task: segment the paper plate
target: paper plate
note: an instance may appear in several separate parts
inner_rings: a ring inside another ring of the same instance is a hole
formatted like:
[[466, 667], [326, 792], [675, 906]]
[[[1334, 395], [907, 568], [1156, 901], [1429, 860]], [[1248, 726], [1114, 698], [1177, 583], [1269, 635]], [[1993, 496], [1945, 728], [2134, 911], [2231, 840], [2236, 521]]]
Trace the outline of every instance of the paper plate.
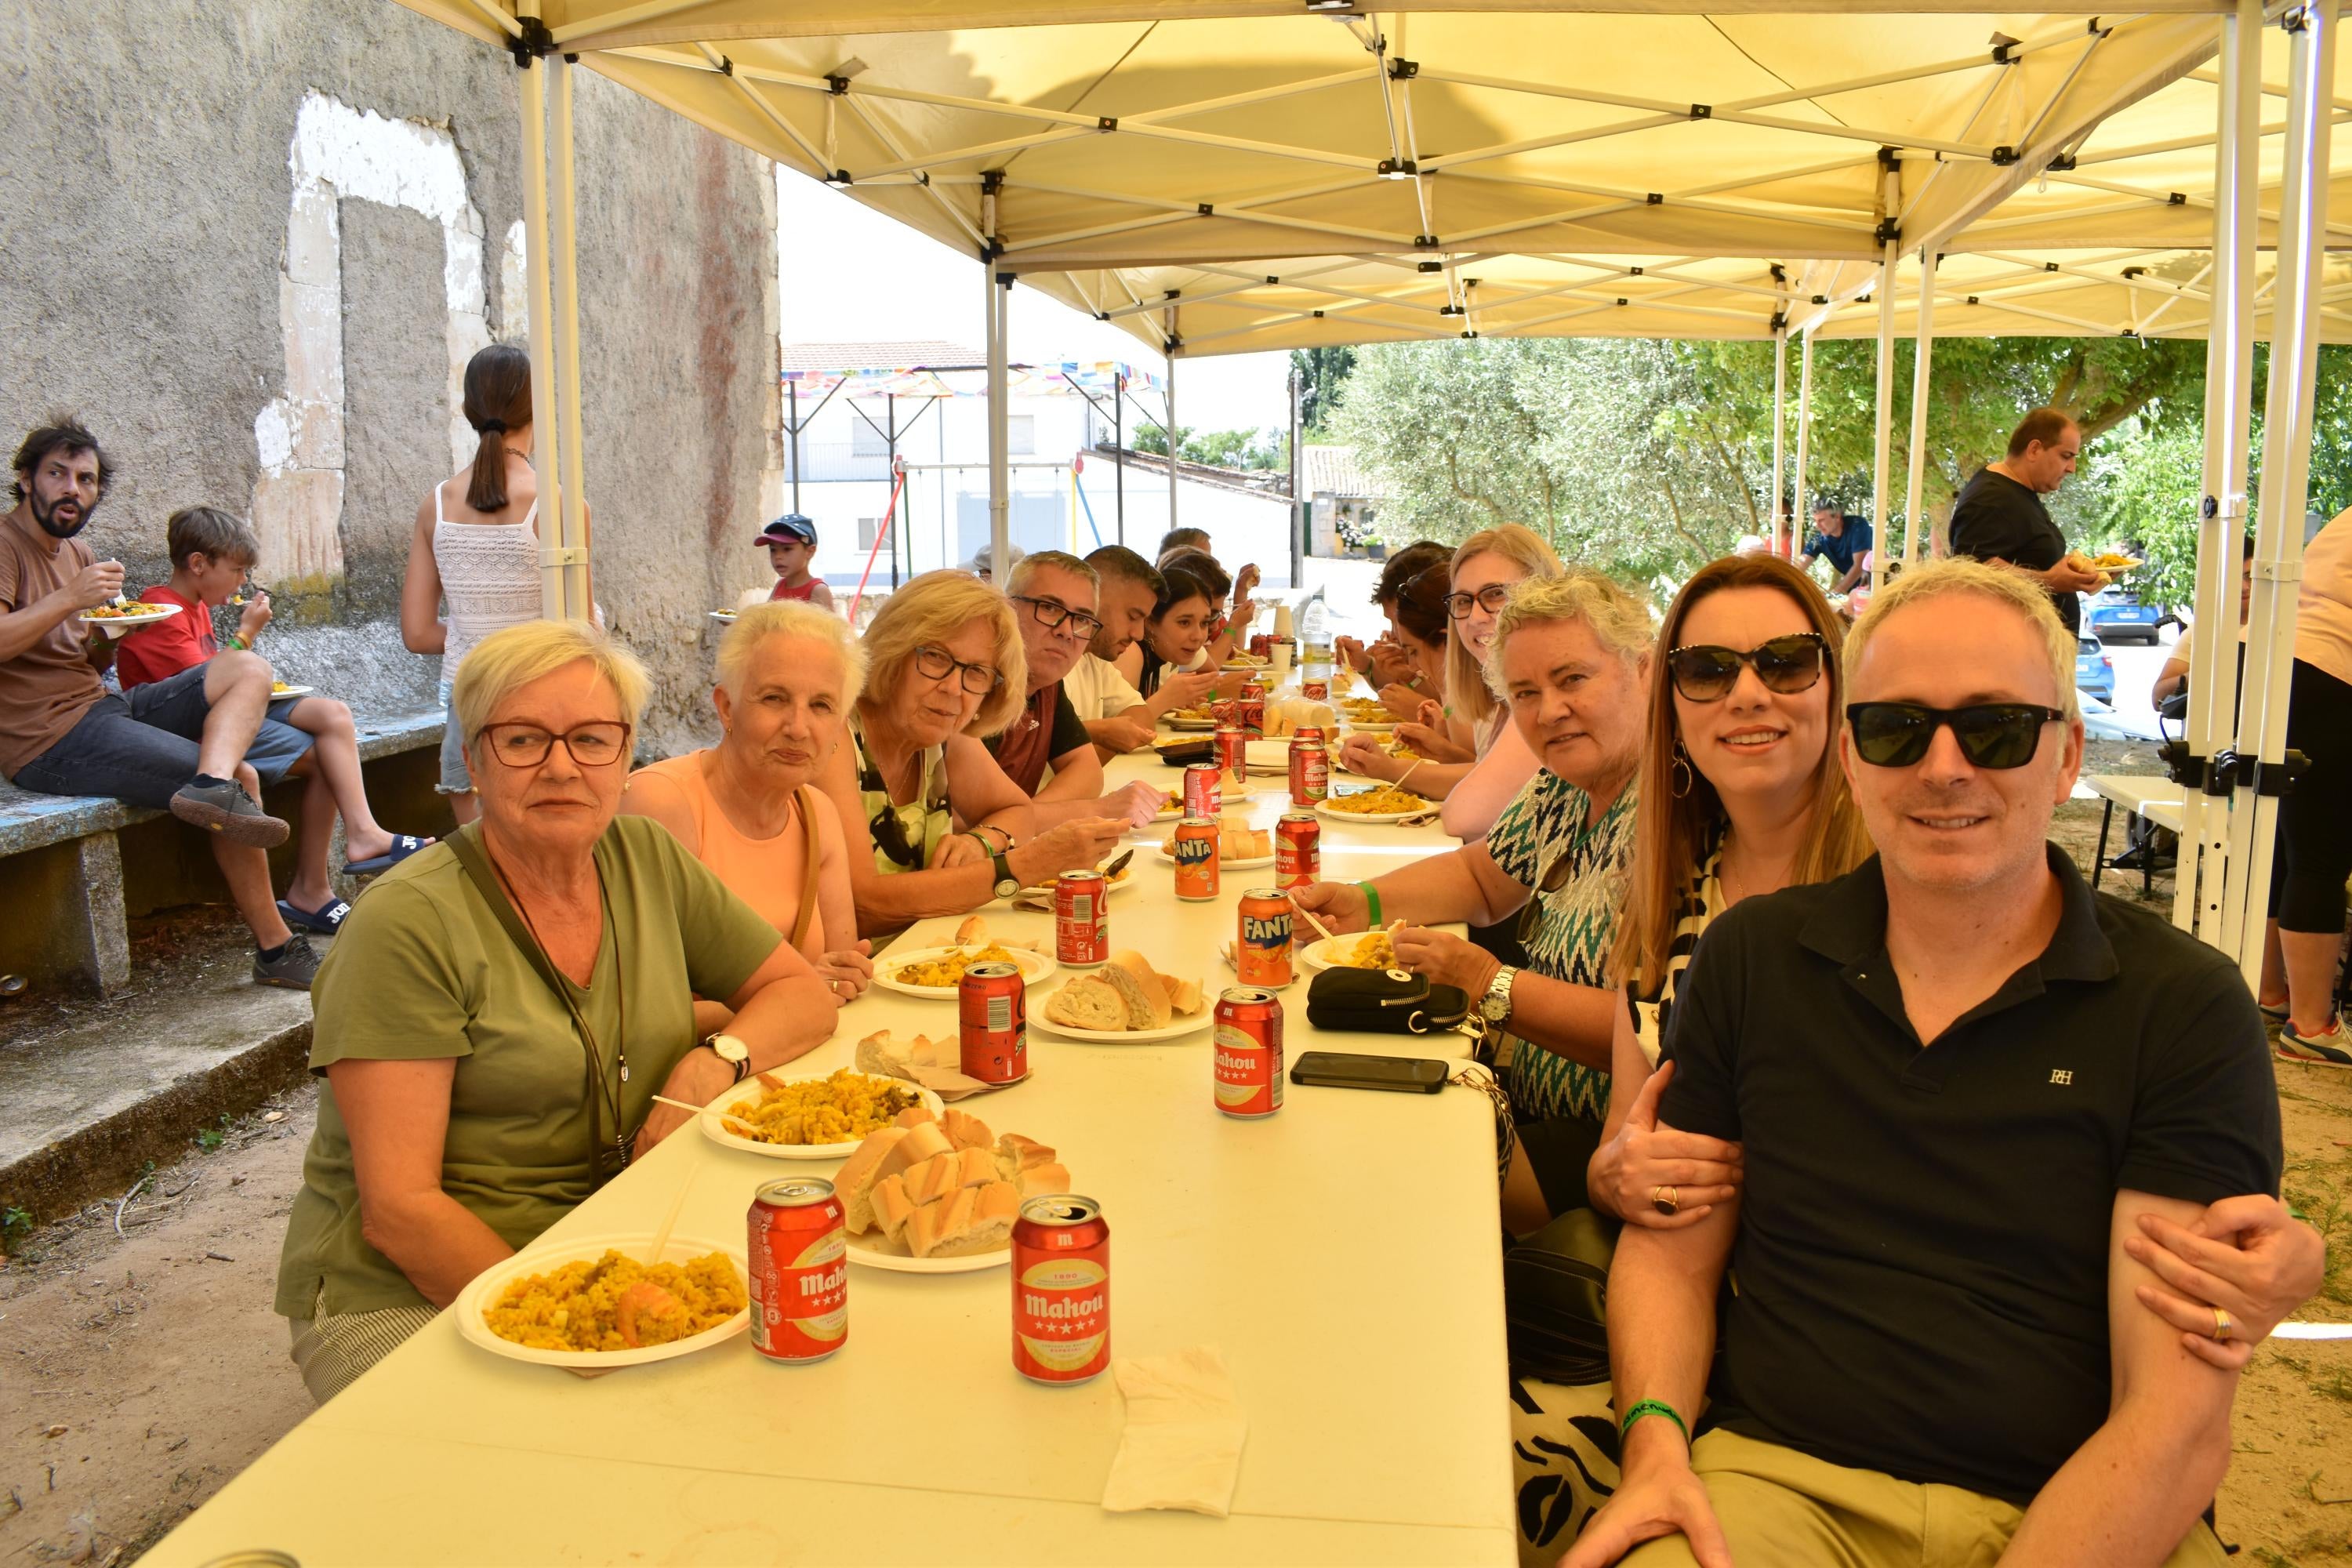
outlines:
[[1163, 721], [1171, 731], [1181, 733], [1212, 732], [1218, 727], [1215, 719], [1201, 719], [1171, 715]]
[[1436, 803], [1428, 803], [1411, 810], [1390, 813], [1359, 813], [1335, 809], [1331, 801], [1318, 802], [1314, 809], [1319, 814], [1337, 821], [1370, 824], [1393, 824], [1436, 809]]
[[[791, 1145], [766, 1142], [748, 1137], [730, 1128], [724, 1116], [740, 1106], [758, 1102], [767, 1088], [755, 1074], [709, 1103], [698, 1119], [704, 1135], [714, 1142], [765, 1157], [790, 1160], [828, 1160], [846, 1158], [863, 1142], [862, 1138], [825, 1144]], [[922, 1103], [937, 1117], [944, 1108], [940, 1097], [928, 1089], [884, 1075], [861, 1073], [856, 1076], [915, 1090]], [[793, 1074], [769, 1073], [782, 1084], [830, 1079], [829, 1072], [807, 1072]]]
[[126, 616], [97, 616], [89, 611], [81, 612], [78, 617], [82, 623], [111, 628], [134, 628], [152, 625], [181, 614], [183, 606], [171, 604], [152, 605], [144, 613]]
[[738, 617], [739, 612], [730, 610], [714, 610], [709, 613], [709, 617], [725, 624], [732, 624]]
[[[607, 1248], [640, 1258], [653, 1238], [650, 1231], [625, 1235], [583, 1237], [527, 1249], [485, 1270], [466, 1286], [454, 1305], [460, 1334], [476, 1345], [509, 1359], [546, 1366], [606, 1370], [666, 1360], [709, 1349], [746, 1331], [750, 1322], [749, 1307], [721, 1323], [691, 1337], [665, 1344], [611, 1352], [553, 1351], [527, 1347], [500, 1338], [487, 1326], [484, 1311], [510, 1281], [526, 1275], [545, 1273], [570, 1262], [598, 1259]], [[713, 1252], [725, 1253], [748, 1288], [748, 1259], [741, 1246], [673, 1235], [666, 1245], [661, 1261], [681, 1264]]]
[[1294, 950], [1301, 967], [1312, 973], [1331, 968], [1361, 967], [1345, 963], [1339, 955], [1351, 950], [1367, 933], [1346, 933], [1337, 938], [1319, 939], [1298, 946]]
[[[1038, 888], [1024, 888], [1019, 892], [1001, 901], [1012, 907], [1050, 913], [1054, 910], [1055, 889], [1050, 885]], [[1106, 883], [1106, 905], [1110, 900], [1109, 895], [1125, 889], [1133, 885], [1136, 876], [1131, 863], [1118, 880]]]
[[943, 1275], [985, 1271], [1008, 1265], [1011, 1255], [1010, 1241], [1005, 1247], [988, 1252], [947, 1258], [917, 1258], [902, 1251], [887, 1250], [891, 1245], [880, 1232], [870, 1232], [859, 1237], [845, 1236], [847, 1258], [856, 1264], [886, 1270], [913, 1274]]
[[289, 685], [281, 689], [273, 689], [269, 698], [271, 701], [295, 699], [313, 693], [316, 689], [310, 685]]
[[[1265, 868], [1274, 864], [1276, 857], [1271, 852], [1263, 857], [1221, 860], [1221, 870], [1243, 870]], [[1174, 860], [1163, 844], [1153, 847], [1156, 857], [1172, 867]]]
[[1384, 737], [1392, 734], [1402, 721], [1344, 721], [1344, 724], [1348, 732], [1360, 732]]
[[[1252, 799], [1258, 792], [1252, 786], [1235, 784], [1228, 778], [1221, 782], [1221, 809]], [[1154, 824], [1180, 820], [1183, 814], [1180, 805], [1165, 806], [1151, 819]]]
[[[948, 945], [887, 952], [877, 961], [873, 984], [905, 994], [929, 999], [955, 1000], [961, 992], [958, 986], [918, 986], [897, 980], [898, 971], [926, 960], [944, 958], [965, 950], [967, 946], [986, 946], [982, 943]], [[1025, 949], [1011, 949], [1027, 984], [1033, 984], [1055, 972], [1058, 966], [1053, 956]]]
[[1027, 1022], [1032, 1032], [1076, 1041], [1110, 1045], [1136, 1045], [1171, 1040], [1208, 1029], [1213, 1025], [1213, 1006], [1205, 1000], [1202, 1012], [1190, 1017], [1178, 1019], [1164, 1026], [1140, 1030], [1109, 1031], [1088, 1030], [1045, 1019], [1042, 1005], [1031, 1012]]

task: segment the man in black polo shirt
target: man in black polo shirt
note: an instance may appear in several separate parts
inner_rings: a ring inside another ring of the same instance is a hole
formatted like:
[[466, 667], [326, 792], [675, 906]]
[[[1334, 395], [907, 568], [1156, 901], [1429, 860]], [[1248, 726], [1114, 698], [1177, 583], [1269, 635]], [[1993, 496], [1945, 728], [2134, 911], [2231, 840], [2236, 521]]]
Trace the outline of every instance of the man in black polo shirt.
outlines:
[[[2261, 1020], [2233, 965], [2152, 915], [2093, 895], [2045, 832], [2081, 762], [2068, 643], [2041, 592], [2012, 574], [1957, 559], [1914, 571], [1883, 591], [1851, 635], [1842, 761], [1879, 855], [1843, 879], [1740, 901], [1701, 939], [1670, 1026], [1662, 1123], [1743, 1143], [1743, 1195], [1684, 1228], [1626, 1228], [1612, 1268], [1610, 1316], [1624, 1481], [1563, 1562], [1595, 1568], [1643, 1541], [1628, 1564], [1797, 1568], [1797, 1564], [2220, 1565], [2225, 1557], [2200, 1516], [2227, 1468], [2235, 1371], [2190, 1353], [2179, 1331], [2138, 1305], [2134, 1288], [2156, 1282], [2127, 1245], [2146, 1215], [2189, 1224], [2230, 1194], [2275, 1192], [2282, 1165], [2276, 1097]], [[1717, 1292], [1727, 1262], [1735, 1270], [1712, 1386]], [[2212, 1337], [2266, 1332], [2212, 1309]], [[1712, 1430], [1687, 1443], [1706, 1388]]]
[[1100, 577], [1093, 565], [1061, 551], [1031, 552], [1013, 567], [1006, 587], [1024, 640], [1028, 698], [1005, 730], [983, 742], [1011, 783], [1033, 799], [1034, 826], [1041, 832], [1081, 817], [1123, 817], [1139, 826], [1150, 821], [1165, 796], [1157, 785], [1139, 781], [1105, 794], [1103, 769], [1080, 715], [1064, 689], [1064, 681], [1103, 624], [1097, 613]]
[[1812, 506], [1813, 530], [1807, 537], [1796, 565], [1806, 571], [1816, 557], [1826, 559], [1839, 574], [1830, 592], [1840, 594], [1848, 592], [1868, 571], [1866, 556], [1874, 540], [1870, 522], [1857, 515], [1843, 513], [1834, 499], [1818, 498]]
[[2095, 592], [2106, 584], [2106, 577], [2070, 559], [2067, 544], [2041, 498], [2055, 491], [2074, 468], [2081, 444], [2080, 430], [2064, 412], [2045, 406], [2032, 411], [2011, 435], [2006, 457], [1979, 471], [1956, 497], [1949, 527], [1950, 552], [2014, 568], [2043, 585], [2068, 633], [2080, 637], [2079, 592]]

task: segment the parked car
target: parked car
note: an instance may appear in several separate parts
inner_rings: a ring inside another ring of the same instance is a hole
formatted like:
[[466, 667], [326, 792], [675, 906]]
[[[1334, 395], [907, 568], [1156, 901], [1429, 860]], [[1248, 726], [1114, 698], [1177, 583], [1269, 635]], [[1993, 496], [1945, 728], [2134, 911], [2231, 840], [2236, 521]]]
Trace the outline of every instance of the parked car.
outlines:
[[2158, 640], [2158, 631], [2166, 615], [2160, 608], [2142, 604], [2136, 591], [2120, 585], [2110, 585], [2089, 599], [2087, 623], [2107, 642], [2137, 639], [2154, 646]]
[[2075, 665], [2075, 679], [2078, 690], [2110, 705], [2114, 702], [2115, 680], [2113, 662], [2098, 635], [2086, 626], [2078, 640]]

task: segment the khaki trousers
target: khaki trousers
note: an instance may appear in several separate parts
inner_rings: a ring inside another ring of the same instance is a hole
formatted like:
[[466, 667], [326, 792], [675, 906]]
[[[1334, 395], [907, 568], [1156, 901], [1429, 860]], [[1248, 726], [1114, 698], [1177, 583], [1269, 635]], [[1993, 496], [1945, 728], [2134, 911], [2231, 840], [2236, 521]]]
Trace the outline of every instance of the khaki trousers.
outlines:
[[[2023, 1519], [2023, 1511], [2004, 1501], [1955, 1487], [1905, 1482], [1882, 1473], [1834, 1465], [1781, 1447], [1718, 1429], [1700, 1436], [1693, 1449], [1694, 1470], [1703, 1479], [1738, 1568], [1994, 1568]], [[2200, 1521], [2167, 1560], [2164, 1568], [2220, 1568], [2229, 1561], [2210, 1530]], [[1623, 1568], [1688, 1568], [1696, 1561], [1682, 1537], [1646, 1543], [1622, 1559]]]

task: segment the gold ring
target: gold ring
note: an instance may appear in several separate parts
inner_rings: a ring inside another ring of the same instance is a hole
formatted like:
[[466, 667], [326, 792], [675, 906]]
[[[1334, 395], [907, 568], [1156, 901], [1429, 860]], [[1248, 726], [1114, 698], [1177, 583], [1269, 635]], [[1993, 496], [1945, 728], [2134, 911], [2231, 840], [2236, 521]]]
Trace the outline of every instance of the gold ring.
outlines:
[[1661, 1185], [1653, 1188], [1653, 1205], [1661, 1215], [1673, 1215], [1678, 1212], [1679, 1206], [1677, 1189], [1672, 1185]]
[[2232, 1321], [2225, 1310], [2217, 1306], [2212, 1309], [2215, 1320], [2215, 1327], [2212, 1337], [2217, 1342], [2228, 1342], [2231, 1340], [2234, 1327]]

